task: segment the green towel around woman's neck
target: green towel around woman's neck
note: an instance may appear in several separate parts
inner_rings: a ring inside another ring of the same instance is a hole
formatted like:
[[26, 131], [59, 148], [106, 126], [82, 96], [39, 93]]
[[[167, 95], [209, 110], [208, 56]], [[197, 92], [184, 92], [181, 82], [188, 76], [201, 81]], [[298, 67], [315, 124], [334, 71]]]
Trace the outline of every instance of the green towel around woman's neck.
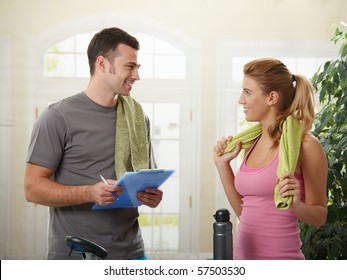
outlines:
[[241, 148], [245, 150], [245, 149], [249, 149], [262, 132], [262, 125], [259, 123], [256, 124], [235, 135], [232, 140], [227, 143], [227, 146], [223, 154], [230, 152], [235, 149], [236, 145], [237, 142], [241, 142]]
[[[298, 119], [292, 115], [290, 115], [284, 120], [283, 124], [279, 147], [279, 161], [276, 174], [278, 179], [274, 191], [274, 200], [276, 208], [284, 210], [289, 208], [292, 202], [293, 196], [282, 197], [279, 196], [279, 185], [281, 176], [287, 172], [294, 173], [295, 171], [299, 156], [302, 137], [302, 126]], [[234, 136], [232, 140], [228, 142], [224, 153], [231, 152], [236, 147], [236, 143], [240, 141], [242, 145], [242, 149], [246, 149], [250, 148], [255, 140], [262, 132], [262, 127], [259, 123]]]
[[126, 171], [134, 171], [149, 168], [149, 146], [148, 133], [145, 113], [144, 112], [142, 106], [131, 97], [118, 95], [117, 108], [116, 138], [115, 145], [115, 169], [117, 178], [120, 179]]

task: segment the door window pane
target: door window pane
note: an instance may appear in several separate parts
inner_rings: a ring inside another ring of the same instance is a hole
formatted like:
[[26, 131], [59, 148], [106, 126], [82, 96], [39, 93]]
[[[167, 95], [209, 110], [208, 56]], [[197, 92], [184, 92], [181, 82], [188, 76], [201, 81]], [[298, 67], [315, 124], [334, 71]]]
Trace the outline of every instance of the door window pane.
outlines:
[[179, 218], [180, 176], [179, 171], [180, 149], [179, 133], [180, 113], [180, 108], [179, 104], [173, 103], [143, 103], [142, 105], [151, 122], [152, 132], [152, 143], [158, 168], [171, 169], [177, 170], [161, 187], [164, 195], [162, 200], [158, 207], [153, 209], [146, 206], [139, 207], [140, 218], [139, 220], [147, 252], [160, 251], [173, 251], [178, 250], [179, 240], [179, 229], [180, 223]]
[[157, 79], [184, 79], [186, 75], [185, 66], [186, 62], [185, 61], [185, 57], [183, 56], [167, 55], [157, 55], [155, 58], [155, 63], [154, 68], [155, 74], [154, 78]]

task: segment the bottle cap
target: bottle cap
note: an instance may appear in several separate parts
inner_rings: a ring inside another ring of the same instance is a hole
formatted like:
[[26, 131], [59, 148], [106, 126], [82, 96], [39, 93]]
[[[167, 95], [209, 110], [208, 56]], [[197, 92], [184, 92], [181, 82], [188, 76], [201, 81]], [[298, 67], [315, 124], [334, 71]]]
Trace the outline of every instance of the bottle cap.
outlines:
[[215, 214], [216, 215], [213, 215], [216, 221], [219, 222], [226, 222], [230, 221], [230, 213], [227, 209], [221, 208], [223, 209], [218, 209]]

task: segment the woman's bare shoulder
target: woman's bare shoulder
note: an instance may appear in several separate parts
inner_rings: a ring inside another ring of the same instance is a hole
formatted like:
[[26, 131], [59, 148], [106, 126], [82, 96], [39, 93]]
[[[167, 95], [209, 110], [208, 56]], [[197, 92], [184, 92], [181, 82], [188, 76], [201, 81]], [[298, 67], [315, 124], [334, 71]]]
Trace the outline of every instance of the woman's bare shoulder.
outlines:
[[320, 141], [312, 134], [310, 133], [305, 133], [302, 140], [302, 145], [304, 148], [308, 148], [308, 149], [317, 147], [322, 148]]
[[303, 136], [301, 148], [301, 156], [305, 157], [306, 158], [322, 157], [324, 156], [325, 157], [322, 146], [320, 142], [315, 136], [310, 133], [305, 133], [305, 135]]

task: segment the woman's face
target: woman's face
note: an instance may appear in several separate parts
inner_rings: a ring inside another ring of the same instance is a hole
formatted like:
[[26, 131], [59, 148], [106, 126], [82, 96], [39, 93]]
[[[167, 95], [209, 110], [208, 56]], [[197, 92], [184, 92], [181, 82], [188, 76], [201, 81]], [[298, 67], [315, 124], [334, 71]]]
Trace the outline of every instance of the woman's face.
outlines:
[[249, 76], [245, 75], [243, 79], [242, 92], [238, 101], [243, 107], [245, 115], [245, 119], [252, 122], [256, 121], [259, 122], [265, 119], [268, 115], [270, 108], [268, 104], [268, 98], [260, 88], [257, 83], [255, 79], [254, 79]]

